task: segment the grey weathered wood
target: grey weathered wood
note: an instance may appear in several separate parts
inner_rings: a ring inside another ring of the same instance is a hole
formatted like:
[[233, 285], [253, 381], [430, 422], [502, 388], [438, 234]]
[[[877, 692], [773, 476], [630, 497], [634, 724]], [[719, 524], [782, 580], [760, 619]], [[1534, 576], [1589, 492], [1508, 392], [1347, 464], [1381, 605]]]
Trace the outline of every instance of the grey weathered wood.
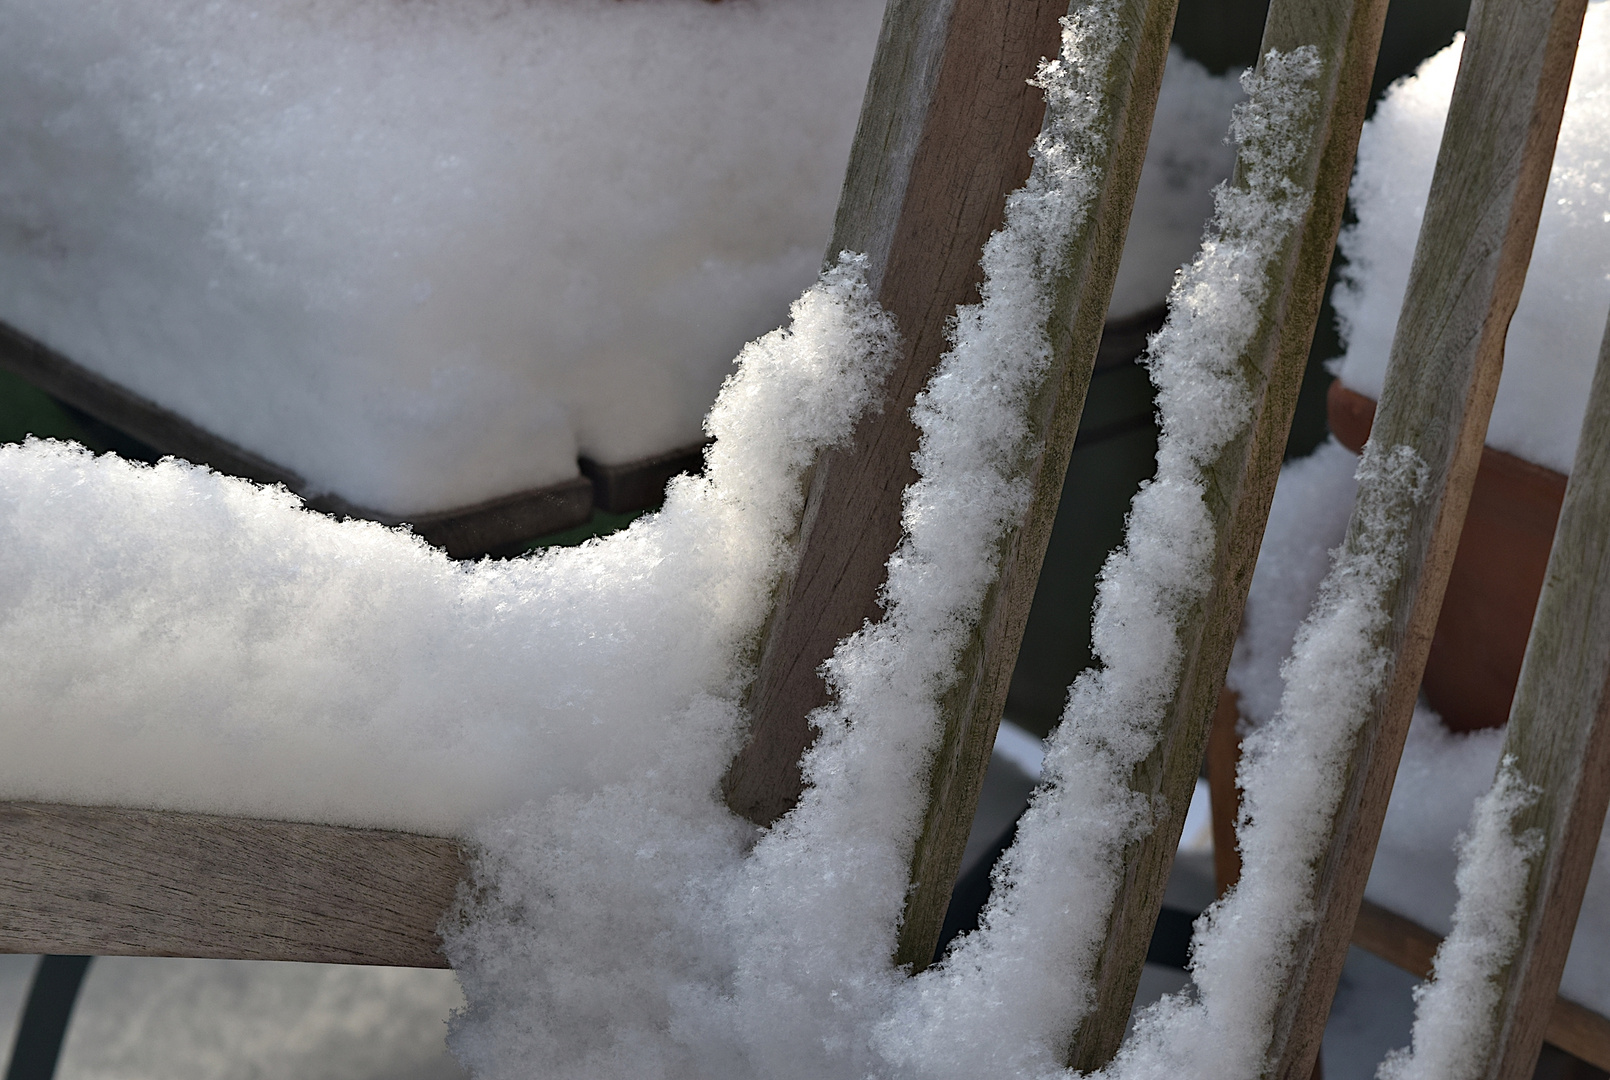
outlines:
[[1027, 421], [1037, 450], [1017, 466], [1032, 485], [1033, 497], [1023, 519], [1001, 541], [999, 577], [986, 593], [979, 619], [958, 662], [957, 680], [938, 702], [945, 733], [930, 770], [928, 804], [912, 857], [911, 876], [895, 959], [919, 971], [933, 956], [961, 861], [1056, 513], [1093, 368], [1097, 357], [1165, 63], [1176, 0], [1132, 0], [1121, 7], [1124, 43], [1105, 74], [1107, 160], [1100, 164], [1100, 191], [1084, 224], [1063, 240], [1066, 270], [1057, 280], [1048, 331], [1054, 359], [1029, 406]]
[[876, 602], [887, 559], [900, 538], [901, 493], [916, 476], [910, 460], [918, 439], [908, 411], [946, 347], [945, 324], [959, 304], [976, 300], [982, 245], [1002, 221], [1006, 196], [1025, 181], [1031, 164], [1027, 151], [1040, 128], [1044, 110], [1042, 95], [1027, 83], [1042, 57], [1055, 55], [1068, 0], [890, 0], [852, 152], [828, 258], [846, 249], [867, 254], [869, 284], [879, 303], [894, 316], [902, 338], [902, 354], [882, 389], [882, 409], [859, 423], [849, 446], [821, 454], [811, 470], [796, 567], [783, 583], [761, 644], [757, 677], [749, 696], [753, 730], [722, 784], [730, 807], [757, 823], [770, 823], [794, 805], [801, 789], [799, 759], [812, 737], [805, 717], [827, 698], [818, 670], [840, 639], [880, 613]]
[[40, 389], [161, 452], [210, 466], [221, 472], [267, 484], [281, 484], [293, 491], [305, 491], [306, 481], [295, 472], [280, 467], [205, 430], [178, 415], [81, 366], [41, 342], [0, 321], [0, 367]]
[[[354, 517], [389, 525], [410, 524], [417, 533], [455, 558], [469, 558], [500, 550], [586, 522], [593, 508], [594, 483], [584, 476], [470, 505], [427, 514], [401, 515], [371, 509], [331, 495], [311, 493], [305, 478], [198, 426], [183, 417], [83, 367], [40, 342], [0, 322], [0, 368], [160, 452], [265, 484], [280, 484], [305, 497], [312, 508], [341, 516]], [[623, 509], [640, 509], [656, 501], [644, 495], [663, 491], [664, 482], [676, 471], [685, 471], [696, 448], [688, 448], [608, 468], [610, 498]]]
[[154, 811], [0, 802], [0, 952], [210, 957], [445, 968], [436, 927], [454, 900], [464, 867], [457, 843], [449, 839], [386, 831]]
[[659, 505], [664, 497], [666, 485], [672, 477], [684, 473], [697, 473], [702, 470], [705, 450], [709, 440], [622, 464], [606, 465], [584, 456], [579, 459], [580, 470], [592, 485], [592, 506], [610, 513], [621, 513], [642, 510]]
[[[1420, 497], [1411, 510], [1404, 554], [1395, 562], [1396, 580], [1379, 599], [1392, 620], [1382, 643], [1388, 657], [1386, 678], [1350, 751], [1343, 797], [1316, 869], [1312, 899], [1318, 918], [1301, 933], [1272, 1030], [1266, 1070], [1284, 1080], [1306, 1080], [1313, 1065], [1375, 849], [1476, 470], [1501, 366], [1504, 335], [1519, 297], [1540, 213], [1586, 0], [1477, 0], [1471, 9], [1464, 52], [1371, 440], [1384, 447], [1410, 446], [1427, 467]], [[1361, 521], [1356, 513], [1344, 542], [1344, 555], [1360, 542]]]
[[1131, 789], [1146, 795], [1159, 810], [1150, 834], [1123, 853], [1123, 878], [1107, 917], [1108, 930], [1094, 975], [1097, 1003], [1072, 1035], [1070, 1061], [1075, 1068], [1092, 1071], [1108, 1062], [1122, 1040], [1230, 658], [1272, 498], [1322, 298], [1368, 96], [1386, 8], [1384, 0], [1333, 3], [1310, 0], [1275, 0], [1270, 9], [1262, 46], [1263, 54], [1314, 45], [1322, 59], [1315, 110], [1306, 119], [1312, 134], [1310, 152], [1288, 179], [1310, 196], [1309, 212], [1301, 227], [1273, 252], [1265, 268], [1269, 295], [1240, 363], [1257, 406], [1248, 431], [1224, 449], [1204, 476], [1216, 533], [1213, 588], [1178, 630], [1186, 653], [1158, 744], [1128, 777]]
[[[1361, 904], [1351, 938], [1352, 945], [1363, 949], [1424, 980], [1432, 974], [1434, 957], [1442, 939], [1431, 930], [1365, 899]], [[1545, 999], [1535, 1003], [1535, 1021], [1542, 1034], [1541, 1039], [1601, 1069], [1610, 1070], [1610, 1020], [1587, 1008], [1556, 995], [1550, 1003]], [[1534, 1064], [1537, 1054], [1535, 1046], [1531, 1054]]]
[[1536, 802], [1518, 814], [1513, 824], [1517, 833], [1536, 828], [1544, 845], [1530, 872], [1518, 954], [1502, 975], [1503, 996], [1491, 1028], [1495, 1037], [1484, 1077], [1525, 1080], [1534, 1070], [1551, 1000], [1555, 997], [1610, 799], [1610, 539], [1610, 332], [1607, 328], [1590, 394], [1582, 432], [1505, 736], [1503, 755], [1512, 756], [1520, 777], [1541, 789]]

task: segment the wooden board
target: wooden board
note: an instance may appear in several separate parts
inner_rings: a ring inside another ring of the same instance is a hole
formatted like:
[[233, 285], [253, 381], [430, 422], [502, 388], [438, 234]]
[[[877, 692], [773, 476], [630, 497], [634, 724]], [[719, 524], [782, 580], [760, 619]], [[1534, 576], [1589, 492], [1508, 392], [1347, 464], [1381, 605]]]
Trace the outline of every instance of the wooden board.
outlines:
[[928, 804], [912, 858], [911, 876], [895, 960], [919, 970], [933, 955], [964, 852], [1062, 492], [1092, 373], [1100, 355], [1105, 317], [1121, 257], [1163, 73], [1176, 0], [1130, 0], [1119, 8], [1123, 43], [1104, 74], [1103, 141], [1108, 148], [1105, 160], [1095, 162], [1097, 191], [1088, 218], [1060, 241], [1066, 263], [1056, 282], [1047, 329], [1053, 359], [1028, 405], [1026, 419], [1034, 447], [1019, 467], [1033, 494], [1025, 514], [999, 543], [999, 577], [985, 594], [979, 618], [957, 663], [955, 683], [938, 701], [944, 736], [930, 769]]
[[605, 465], [585, 456], [579, 459], [580, 473], [590, 481], [592, 489], [592, 505], [607, 512], [620, 513], [642, 510], [658, 506], [664, 499], [666, 485], [672, 477], [685, 473], [701, 473], [707, 441], [623, 464]]
[[[1565, 493], [1566, 476], [1489, 446], [1483, 448], [1460, 540], [1422, 679], [1422, 693], [1452, 731], [1502, 726], [1507, 722]], [[1375, 401], [1347, 389], [1337, 380], [1328, 391], [1330, 429], [1341, 444], [1358, 453], [1368, 436], [1375, 411]]]
[[[1372, 439], [1387, 447], [1409, 446], [1426, 466], [1419, 499], [1411, 508], [1406, 548], [1392, 569], [1396, 582], [1379, 598], [1392, 621], [1381, 643], [1388, 657], [1385, 682], [1350, 750], [1343, 797], [1315, 876], [1311, 900], [1318, 917], [1302, 931], [1282, 991], [1268, 1050], [1269, 1074], [1287, 1080], [1306, 1080], [1313, 1066], [1377, 842], [1480, 455], [1500, 370], [1504, 335], [1520, 293], [1532, 247], [1586, 0], [1477, 0], [1472, 6], [1462, 60]], [[1343, 552], [1359, 544], [1360, 518], [1355, 514]]]
[[1530, 870], [1519, 952], [1502, 977], [1504, 994], [1491, 1026], [1496, 1037], [1485, 1075], [1503, 1080], [1527, 1080], [1535, 1066], [1547, 1011], [1559, 984], [1610, 800], [1610, 333], [1607, 329], [1590, 395], [1580, 440], [1501, 751], [1525, 781], [1538, 787], [1538, 800], [1518, 814], [1513, 824], [1517, 834], [1536, 829], [1545, 846]]
[[453, 840], [384, 831], [154, 811], [0, 802], [0, 952], [209, 957], [445, 968], [436, 927], [453, 902], [464, 869], [459, 847]]
[[[1221, 698], [1220, 712], [1216, 713], [1209, 757], [1216, 876], [1220, 895], [1239, 879], [1239, 859], [1233, 848], [1235, 819], [1239, 808], [1239, 789], [1233, 786], [1240, 742], [1234, 731], [1238, 712], [1235, 695], [1226, 689]], [[1368, 900], [1363, 900], [1351, 933], [1350, 944], [1359, 947], [1420, 978], [1429, 978], [1441, 938], [1429, 929]], [[1547, 1014], [1543, 1040], [1601, 1069], [1610, 1070], [1610, 1019], [1557, 995]]]

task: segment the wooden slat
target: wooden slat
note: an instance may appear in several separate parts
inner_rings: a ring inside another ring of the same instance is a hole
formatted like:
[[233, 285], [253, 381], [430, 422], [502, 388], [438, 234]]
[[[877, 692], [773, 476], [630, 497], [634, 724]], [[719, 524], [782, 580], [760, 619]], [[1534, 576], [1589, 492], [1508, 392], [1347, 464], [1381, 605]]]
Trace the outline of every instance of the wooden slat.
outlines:
[[[1483, 450], [1421, 687], [1430, 704], [1454, 732], [1502, 726], [1507, 722], [1564, 497], [1567, 476], [1486, 445]], [[1344, 387], [1338, 379], [1327, 392], [1330, 427], [1339, 442], [1357, 454], [1368, 438], [1376, 402]]]
[[[1586, 0], [1477, 0], [1472, 6], [1462, 60], [1372, 439], [1384, 447], [1410, 446], [1427, 467], [1420, 497], [1411, 510], [1406, 550], [1394, 568], [1397, 580], [1380, 599], [1391, 618], [1386, 678], [1350, 751], [1343, 798], [1316, 869], [1312, 897], [1318, 917], [1301, 932], [1268, 1047], [1269, 1073], [1285, 1080], [1305, 1080], [1312, 1068], [1374, 853], [1478, 462], [1500, 370], [1504, 336], [1525, 278]], [[1360, 519], [1356, 512], [1344, 544], [1344, 556], [1360, 542]]]
[[893, 315], [902, 337], [902, 354], [882, 389], [882, 410], [860, 422], [848, 447], [821, 454], [810, 473], [796, 568], [779, 589], [778, 602], [762, 639], [757, 677], [749, 696], [752, 735], [731, 765], [723, 784], [729, 806], [755, 823], [770, 824], [796, 803], [801, 789], [799, 758], [812, 737], [805, 716], [827, 698], [818, 670], [840, 639], [881, 613], [876, 601], [888, 558], [900, 538], [901, 494], [916, 477], [910, 460], [919, 438], [908, 411], [946, 347], [945, 324], [960, 303], [976, 301], [981, 247], [1002, 221], [1005, 197], [1025, 181], [1031, 164], [1027, 151], [1040, 128], [1045, 105], [1039, 92], [1027, 84], [1041, 58], [1056, 55], [1067, 0], [889, 0], [828, 255], [847, 249], [867, 254], [869, 285], [880, 304]]
[[1038, 446], [1020, 466], [1034, 494], [1023, 517], [1001, 542], [998, 578], [985, 595], [979, 619], [957, 664], [958, 679], [938, 702], [945, 733], [930, 770], [928, 806], [912, 857], [911, 876], [895, 960], [919, 971], [932, 958], [960, 865], [1056, 514], [1093, 369], [1097, 358], [1166, 60], [1176, 0], [1130, 0], [1121, 7], [1122, 43], [1105, 74], [1105, 161], [1099, 163], [1099, 193], [1084, 224], [1062, 240], [1067, 270], [1057, 279], [1048, 330], [1053, 359], [1028, 408], [1027, 422]]
[[453, 901], [464, 869], [458, 845], [450, 839], [384, 831], [167, 812], [0, 802], [0, 952], [209, 957], [445, 968], [436, 927]]
[[1129, 776], [1129, 786], [1161, 809], [1149, 835], [1123, 853], [1123, 878], [1108, 916], [1108, 930], [1095, 974], [1096, 1005], [1073, 1034], [1071, 1065], [1091, 1071], [1111, 1060], [1125, 1032], [1143, 965], [1225, 677], [1284, 452], [1339, 227], [1386, 11], [1384, 0], [1275, 0], [1269, 11], [1261, 52], [1315, 46], [1322, 61], [1311, 124], [1310, 152], [1287, 179], [1311, 198], [1307, 218], [1263, 267], [1270, 292], [1239, 364], [1257, 404], [1249, 430], [1222, 451], [1204, 475], [1216, 534], [1212, 591], [1178, 630], [1186, 653], [1157, 745]]
[[1610, 332], [1607, 328], [1589, 398], [1582, 432], [1505, 737], [1503, 755], [1511, 757], [1521, 778], [1541, 791], [1536, 802], [1516, 815], [1515, 832], [1536, 829], [1545, 843], [1530, 872], [1518, 954], [1503, 975], [1504, 994], [1492, 1029], [1497, 1037], [1484, 1075], [1503, 1080], [1525, 1080], [1535, 1067], [1548, 1005], [1556, 994], [1610, 799]]
[[611, 513], [623, 513], [656, 507], [663, 501], [666, 485], [672, 477], [684, 473], [700, 473], [703, 467], [707, 441], [622, 464], [606, 465], [584, 456], [579, 459], [580, 470], [592, 485], [592, 505]]
[[[1361, 905], [1351, 938], [1351, 943], [1422, 979], [1430, 978], [1434, 955], [1442, 940], [1433, 932], [1385, 908], [1366, 900]], [[1556, 996], [1551, 1006], [1536, 1008], [1539, 1029], [1545, 1041], [1601, 1069], [1610, 1070], [1610, 1019], [1565, 998]], [[1531, 1055], [1534, 1064], [1538, 1052], [1534, 1046]]]
[[[1349, 942], [1420, 978], [1429, 978], [1441, 938], [1429, 929], [1368, 900], [1362, 900]], [[1220, 751], [1226, 760], [1216, 764], [1210, 747], [1210, 783], [1213, 787], [1213, 824], [1218, 887], [1221, 894], [1239, 878], [1239, 857], [1221, 862], [1218, 857], [1225, 833], [1233, 844], [1233, 828], [1239, 805], [1239, 790], [1234, 787], [1234, 775], [1240, 749], [1234, 735], [1236, 711], [1235, 695], [1225, 690], [1212, 737], [1221, 740]], [[1543, 1040], [1599, 1068], [1610, 1070], [1610, 1019], [1558, 995], [1548, 1013]]]

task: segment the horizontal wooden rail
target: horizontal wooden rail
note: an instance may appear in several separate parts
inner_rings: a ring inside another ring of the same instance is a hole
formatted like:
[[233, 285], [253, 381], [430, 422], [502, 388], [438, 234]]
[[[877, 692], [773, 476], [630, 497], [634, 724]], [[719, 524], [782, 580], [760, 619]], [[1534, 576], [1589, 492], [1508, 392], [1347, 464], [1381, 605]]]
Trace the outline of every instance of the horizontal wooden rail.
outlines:
[[[1353, 944], [1422, 979], [1430, 977], [1433, 957], [1442, 940], [1433, 931], [1367, 900], [1362, 902], [1352, 935]], [[1610, 1070], [1610, 1019], [1563, 997], [1557, 997], [1547, 1023], [1545, 1041], [1599, 1068]]]
[[0, 952], [204, 957], [446, 968], [437, 926], [452, 903], [465, 868], [459, 845], [451, 839], [379, 830], [168, 812], [0, 801]]

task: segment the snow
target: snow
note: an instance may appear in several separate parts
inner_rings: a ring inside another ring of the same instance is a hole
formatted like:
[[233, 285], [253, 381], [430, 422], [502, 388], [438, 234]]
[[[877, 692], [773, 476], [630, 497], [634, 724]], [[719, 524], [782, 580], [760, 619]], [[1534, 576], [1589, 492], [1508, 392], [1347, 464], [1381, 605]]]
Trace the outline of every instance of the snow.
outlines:
[[[1058, 1070], [1068, 1035], [1090, 1006], [1091, 980], [1121, 870], [1121, 853], [1153, 826], [1150, 801], [1128, 789], [1128, 773], [1155, 744], [1182, 660], [1178, 626], [1209, 588], [1214, 538], [1203, 476], [1215, 455], [1250, 422], [1251, 397], [1236, 361], [1252, 333], [1267, 289], [1264, 265], [1305, 218], [1308, 200], [1286, 177], [1304, 150], [1303, 123], [1315, 97], [1310, 83], [1319, 73], [1318, 57], [1310, 47], [1288, 55], [1270, 53], [1260, 74], [1248, 77], [1249, 99], [1232, 122], [1242, 157], [1245, 187], [1220, 189], [1215, 223], [1198, 257], [1173, 287], [1169, 321], [1153, 341], [1148, 362], [1159, 391], [1161, 425], [1157, 477], [1134, 499], [1125, 546], [1112, 556], [1103, 573], [1093, 635], [1104, 668], [1083, 674], [1072, 689], [1063, 722], [1047, 743], [1044, 785], [1020, 823], [1016, 842], [996, 870], [996, 886], [978, 931], [955, 944], [942, 967], [911, 980], [902, 1008], [881, 1032], [907, 1063], [932, 1076], [1033, 1075]], [[1113, 1068], [1115, 1075], [1148, 1075], [1157, 1067], [1158, 1031], [1144, 1020]]]
[[[48, 0], [0, 1], [0, 140], [9, 150], [0, 188], [0, 318], [82, 365], [305, 478], [307, 495], [333, 493], [355, 505], [400, 516], [449, 509], [576, 476], [578, 453], [611, 465], [690, 445], [739, 345], [775, 325], [820, 269], [884, 6], [879, 0], [654, 0], [552, 0], [442, 4], [277, 0], [225, 5], [202, 0], [81, 0], [67, 12]], [[1212, 185], [1229, 171], [1222, 120], [1238, 89], [1176, 53], [1170, 61], [1113, 311], [1118, 316], [1155, 305], [1199, 239]]]
[[458, 1080], [465, 1075], [447, 1053], [444, 1040], [448, 1015], [464, 1001], [451, 971], [220, 960], [99, 957], [91, 964], [73, 1015], [55, 1076], [68, 1080]]
[[[945, 693], [1029, 490], [1026, 474], [1036, 443], [1022, 416], [1048, 369], [1053, 288], [1073, 233], [1084, 224], [1103, 147], [1103, 90], [1119, 30], [1113, 3], [1092, 3], [1066, 22], [1063, 57], [1041, 70], [1049, 110], [1029, 184], [1009, 199], [1006, 224], [985, 250], [982, 303], [958, 312], [950, 349], [913, 413], [923, 435], [879, 620], [842, 642], [826, 669], [836, 700], [812, 718], [822, 732], [804, 767], [811, 784], [798, 810], [761, 835], [719, 803], [718, 780], [742, 732], [741, 696], [772, 588], [789, 559], [808, 466], [820, 449], [844, 441], [893, 355], [894, 329], [869, 299], [857, 258], [847, 255], [794, 308], [794, 326], [749, 346], [712, 412], [706, 476], [675, 481], [664, 510], [607, 539], [504, 564], [453, 565], [405, 534], [309, 515], [291, 497], [171, 461], [148, 468], [41, 441], [0, 450], [0, 638], [8, 656], [0, 718], [17, 737], [0, 768], [0, 794], [15, 798], [164, 807], [459, 833], [476, 845], [475, 882], [445, 934], [469, 1004], [453, 1025], [452, 1048], [479, 1076], [523, 1075], [534, 1059], [551, 1075], [845, 1076], [968, 1066], [948, 1050], [961, 1037], [979, 1054], [1052, 1064], [1066, 1010], [1031, 1013], [1032, 1041], [985, 1009], [954, 1026], [943, 1010], [908, 1028], [912, 1010], [947, 986], [971, 995], [967, 960], [928, 980], [909, 980], [890, 960]], [[1192, 476], [1249, 415], [1232, 366], [1242, 327], [1263, 291], [1245, 272], [1301, 218], [1306, 204], [1280, 180], [1313, 58], [1276, 56], [1237, 123], [1252, 165], [1250, 189], [1219, 194], [1220, 236], [1175, 288], [1176, 316], [1154, 359], [1173, 471]], [[1201, 483], [1157, 484], [1137, 515], [1156, 525], [1200, 518]], [[1202, 578], [1175, 584], [1179, 552], [1150, 548], [1142, 526], [1128, 558], [1154, 589], [1200, 591]], [[1030, 921], [1009, 949], [973, 948], [996, 969], [1012, 967]]]
[[[476, 835], [487, 848], [467, 929], [448, 943], [471, 1005], [452, 1038], [458, 1054], [481, 1076], [519, 1075], [524, 1062], [539, 1056], [553, 1076], [642, 1075], [853, 1076], [966, 1064], [946, 1060], [944, 1048], [958, 1032], [904, 1024], [889, 1013], [914, 988], [890, 962], [907, 885], [907, 865], [926, 801], [927, 765], [944, 730], [938, 707], [984, 598], [1006, 532], [1029, 497], [1023, 468], [1034, 444], [1022, 413], [1051, 359], [1046, 326], [1068, 235], [1082, 222], [1092, 195], [1091, 169], [1101, 159], [1100, 104], [1118, 28], [1113, 4], [1097, 2], [1067, 18], [1062, 58], [1041, 70], [1049, 109], [1028, 185], [1008, 200], [1006, 225], [986, 246], [981, 304], [960, 311], [949, 350], [913, 412], [922, 434], [916, 461], [920, 479], [905, 495], [902, 544], [890, 559], [883, 618], [841, 642], [827, 668], [836, 699], [812, 717], [821, 734], [803, 765], [809, 785], [799, 805], [738, 859], [745, 831], [709, 800], [725, 758], [713, 754], [702, 773], [669, 788], [651, 782], [605, 791], [582, 805], [548, 806]], [[1016, 1043], [1013, 1029], [993, 1029], [993, 1014], [979, 1013], [963, 1022], [987, 1047]]]
[[884, 6], [881, 0], [653, 0], [474, 0], [448, 4], [355, 0], [78, 0], [3, 0], [0, 4], [0, 141], [9, 149], [0, 188], [0, 317], [88, 368], [305, 477], [312, 493], [333, 492], [358, 505], [402, 515], [454, 507], [576, 476], [578, 453], [612, 464], [699, 442], [702, 420], [739, 346], [777, 324], [820, 269]]
[[1178, 271], [1194, 257], [1213, 212], [1213, 188], [1231, 176], [1236, 152], [1225, 135], [1225, 119], [1245, 96], [1238, 68], [1216, 76], [1176, 47], [1169, 52], [1121, 262], [1108, 312], [1110, 320], [1133, 316], [1163, 303]]
[[[1607, 184], [1605, 150], [1610, 143], [1610, 4], [1596, 0], [1588, 5], [1572, 82], [1526, 285], [1506, 339], [1506, 361], [1487, 435], [1487, 444], [1562, 473], [1570, 472], [1610, 295], [1610, 188]], [[1463, 41], [1461, 34], [1452, 45], [1425, 62], [1415, 75], [1395, 83], [1363, 130], [1350, 197], [1358, 221], [1343, 230], [1339, 245], [1348, 262], [1333, 298], [1345, 351], [1335, 370], [1345, 386], [1378, 400], [1383, 385], [1393, 332], [1404, 294]]]
[[[947, 694], [1027, 491], [1035, 438], [1022, 417], [1051, 360], [1047, 326], [1067, 238], [1084, 224], [1102, 144], [1102, 88], [1121, 31], [1114, 2], [1095, 0], [1066, 20], [1062, 57], [1041, 69], [1049, 114], [1031, 176], [985, 251], [982, 302], [957, 313], [950, 349], [913, 412], [922, 436], [879, 619], [842, 641], [825, 670], [835, 698], [819, 712], [800, 807], [759, 831], [721, 805], [718, 782], [743, 733], [742, 697], [773, 590], [789, 563], [810, 464], [822, 448], [843, 444], [887, 370], [897, 336], [847, 253], [794, 305], [792, 326], [748, 345], [711, 411], [706, 475], [673, 481], [665, 508], [606, 539], [507, 563], [453, 564], [406, 534], [310, 515], [290, 496], [170, 461], [152, 469], [42, 441], [0, 449], [0, 715], [8, 734], [0, 797], [176, 808], [449, 832], [473, 843], [473, 879], [443, 931], [467, 1004], [450, 1029], [452, 1051], [479, 1078], [623, 1076], [802, 1079], [1061, 1075], [1066, 1036], [1091, 1005], [1091, 979], [1126, 848], [1153, 828], [1153, 807], [1125, 782], [1153, 745], [1182, 663], [1177, 627], [1212, 584], [1208, 467], [1249, 424], [1253, 404], [1238, 363], [1269, 285], [1261, 269], [1306, 217], [1307, 199], [1285, 177], [1300, 156], [1320, 62], [1312, 49], [1267, 56], [1234, 120], [1244, 185], [1217, 191], [1215, 222], [1195, 261], [1174, 282], [1169, 320], [1150, 349], [1161, 417], [1158, 477], [1136, 497], [1126, 541], [1104, 570], [1093, 638], [1104, 667], [1080, 677], [978, 932], [958, 940], [942, 964], [914, 977], [890, 962]], [[1371, 480], [1351, 538], [1328, 575], [1291, 565], [1285, 583], [1315, 581], [1320, 598], [1308, 620], [1289, 598], [1259, 604], [1291, 622], [1250, 635], [1236, 677], [1284, 676], [1265, 723], [1246, 736], [1241, 882], [1198, 929], [1193, 996], [1165, 998], [1141, 1017], [1106, 1077], [1230, 1079], [1256, 1073], [1292, 943], [1307, 918], [1312, 854], [1341, 793], [1339, 760], [1385, 670], [1380, 601], [1425, 469], [1407, 448], [1374, 448], [1357, 469]], [[1323, 527], [1334, 515], [1276, 507], [1293, 532]], [[664, 25], [705, 24], [705, 11], [667, 0]], [[1337, 449], [1304, 471], [1336, 493]], [[400, 18], [457, 27], [446, 9], [402, 7]], [[759, 0], [741, 19], [787, 19]]]
[[749, 345], [711, 415], [706, 477], [673, 483], [667, 508], [606, 541], [505, 563], [455, 564], [407, 534], [306, 512], [293, 497], [170, 460], [153, 468], [47, 441], [0, 447], [0, 707], [8, 751], [0, 757], [0, 797], [127, 805], [452, 833], [540, 792], [591, 790], [675, 757], [705, 724], [728, 730], [734, 718], [708, 708], [686, 729], [664, 719], [742, 673], [741, 648], [763, 615], [770, 584], [785, 564], [803, 496], [799, 479], [819, 448], [845, 440], [891, 359], [892, 328], [871, 302], [855, 259], [837, 265], [795, 305], [793, 326]]
[[[1456, 836], [1470, 822], [1473, 805], [1490, 789], [1499, 763], [1502, 728], [1453, 734], [1423, 702], [1414, 712], [1365, 895], [1369, 899], [1444, 936], [1450, 931], [1456, 900]], [[1255, 729], [1271, 720], [1281, 687], [1279, 667], [1327, 564], [1326, 552], [1341, 542], [1354, 495], [1356, 456], [1331, 440], [1309, 458], [1289, 463], [1283, 471], [1251, 586], [1242, 629], [1227, 683], [1239, 696], [1244, 725]], [[1560, 987], [1565, 997], [1610, 1015], [1610, 973], [1601, 959], [1610, 952], [1610, 833], [1602, 835]]]
[[1452, 928], [1436, 952], [1433, 978], [1416, 991], [1416, 1015], [1411, 1048], [1389, 1055], [1379, 1071], [1380, 1080], [1446, 1080], [1479, 1076], [1484, 1072], [1498, 1032], [1494, 1023], [1502, 995], [1501, 977], [1518, 950], [1530, 868], [1543, 845], [1542, 833], [1534, 828], [1516, 836], [1514, 818], [1537, 799], [1540, 792], [1521, 778], [1510, 756], [1501, 761], [1492, 787], [1475, 804], [1469, 833], [1459, 836], [1459, 867], [1455, 878], [1460, 897], [1452, 917]]

